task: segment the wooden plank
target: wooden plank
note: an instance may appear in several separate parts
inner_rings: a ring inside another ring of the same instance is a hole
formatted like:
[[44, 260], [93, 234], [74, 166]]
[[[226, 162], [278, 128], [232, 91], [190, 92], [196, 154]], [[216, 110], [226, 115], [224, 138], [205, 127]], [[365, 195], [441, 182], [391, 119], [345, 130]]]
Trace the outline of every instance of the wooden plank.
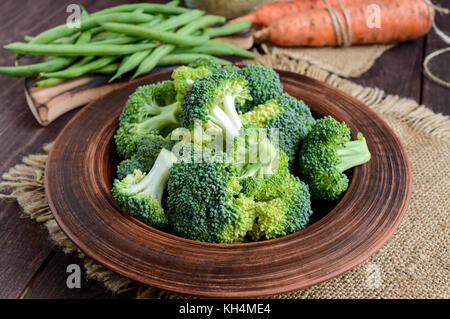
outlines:
[[[19, 298], [52, 250], [53, 245], [48, 239], [48, 233], [43, 227], [28, 219], [20, 217], [20, 208], [15, 202], [0, 201], [0, 288], [0, 298]], [[0, 106], [0, 176], [19, 161], [25, 155], [40, 152], [43, 144], [54, 140], [61, 129], [77, 111], [72, 111], [60, 118], [47, 128], [40, 127], [33, 117], [27, 106], [23, 90], [23, 79], [11, 78], [0, 76]], [[70, 1], [41, 0], [38, 5], [34, 0], [17, 1], [13, 0], [2, 0], [0, 4], [0, 33], [1, 45], [16, 41], [22, 41], [24, 35], [35, 35], [59, 23], [64, 23], [67, 16], [65, 10]], [[79, 3], [85, 5], [87, 9], [93, 11], [113, 5], [131, 2], [126, 0], [105, 2], [84, 0]], [[4, 52], [0, 56], [0, 65], [11, 65], [14, 60], [14, 56], [11, 52]], [[23, 62], [27, 63], [34, 59], [24, 58]]]
[[[67, 255], [57, 249], [53, 257], [42, 271], [41, 270], [31, 285], [25, 297], [27, 299], [38, 299], [42, 298], [57, 299], [82, 299], [91, 298], [114, 299], [131, 297], [134, 293], [125, 293], [121, 295], [115, 295], [105, 288], [102, 284], [95, 280], [87, 280], [82, 260], [72, 254]], [[78, 265], [81, 270], [81, 288], [68, 288], [66, 282], [68, 274], [66, 271], [67, 266], [73, 264]]]
[[416, 40], [398, 44], [398, 45], [384, 53], [380, 58], [378, 58], [372, 68], [360, 77], [352, 80], [364, 86], [377, 87], [384, 90], [389, 94], [395, 94], [406, 97], [412, 98], [418, 102], [420, 101], [421, 83], [421, 72], [420, 68], [423, 58], [424, 37]]
[[[432, 109], [436, 112], [450, 115], [450, 89], [431, 80], [423, 74], [422, 98], [421, 102]], [[429, 63], [429, 67], [432, 73], [442, 79], [450, 83], [450, 52], [445, 53], [434, 59]], [[443, 42], [433, 30], [427, 36], [425, 48], [425, 56], [437, 50], [448, 46]], [[436, 17], [436, 23], [439, 28], [448, 34], [450, 31], [450, 20], [448, 16], [443, 16], [438, 14]]]

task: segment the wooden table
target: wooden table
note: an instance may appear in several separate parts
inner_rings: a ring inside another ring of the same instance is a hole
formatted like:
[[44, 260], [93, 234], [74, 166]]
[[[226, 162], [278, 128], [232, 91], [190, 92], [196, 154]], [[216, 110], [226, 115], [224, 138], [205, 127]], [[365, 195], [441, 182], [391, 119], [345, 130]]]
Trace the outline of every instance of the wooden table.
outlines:
[[[81, 289], [68, 289], [66, 285], [66, 267], [70, 264], [82, 264], [81, 260], [72, 255], [66, 255], [51, 242], [47, 230], [35, 222], [23, 217], [19, 205], [13, 201], [0, 201], [0, 298], [119, 298], [109, 292], [100, 284], [94, 280], [83, 279]], [[422, 64], [425, 55], [446, 45], [433, 32], [418, 40], [400, 44], [383, 55], [369, 71], [355, 81], [363, 85], [378, 87], [389, 93], [411, 98], [426, 105], [436, 112], [450, 114], [450, 90], [432, 82], [422, 74]], [[23, 79], [16, 79], [0, 76], [0, 175], [5, 172], [25, 155], [40, 152], [43, 144], [54, 140], [60, 131], [77, 110], [64, 115], [47, 127], [40, 127], [27, 107], [23, 90]], [[60, 0], [2, 0], [0, 4], [0, 45], [22, 40], [24, 35], [35, 35], [57, 24], [64, 23], [67, 17], [66, 8], [72, 1]], [[107, 1], [94, 1], [82, 0], [77, 2], [83, 5], [90, 12], [114, 5], [138, 1], [111, 0]], [[450, 66], [448, 55], [439, 57], [432, 65], [432, 70], [439, 76], [448, 80]], [[10, 65], [14, 59], [13, 54], [2, 49], [0, 65]], [[450, 32], [450, 18], [438, 16], [437, 23], [444, 31]], [[126, 294], [120, 298], [131, 296]]]

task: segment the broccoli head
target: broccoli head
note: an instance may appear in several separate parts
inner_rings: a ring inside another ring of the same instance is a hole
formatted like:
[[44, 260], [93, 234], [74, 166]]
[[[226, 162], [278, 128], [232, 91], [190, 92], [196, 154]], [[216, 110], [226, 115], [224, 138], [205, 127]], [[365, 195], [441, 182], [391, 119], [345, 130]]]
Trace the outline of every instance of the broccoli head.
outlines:
[[127, 175], [133, 173], [134, 170], [137, 169], [144, 173], [148, 173], [151, 169], [158, 155], [163, 148], [169, 150], [171, 150], [176, 141], [171, 140], [170, 135], [165, 138], [160, 135], [149, 133], [141, 136], [137, 139], [135, 155], [128, 159], [123, 160], [118, 166], [117, 171], [117, 175], [119, 179], [123, 179]]
[[350, 130], [344, 123], [340, 123], [330, 116], [327, 116], [317, 121], [304, 140], [301, 150], [300, 159], [300, 171], [305, 181], [309, 186], [312, 196], [318, 199], [331, 200], [336, 200], [343, 193], [347, 190], [349, 181], [347, 176], [343, 172], [348, 169], [365, 163], [370, 160], [371, 155], [368, 148], [366, 141], [362, 134], [358, 133], [358, 138], [354, 141], [350, 141]]
[[207, 127], [211, 123], [219, 127], [225, 132], [227, 137], [233, 138], [239, 134], [242, 124], [236, 110], [236, 106], [251, 98], [246, 87], [247, 83], [238, 73], [221, 69], [212, 74], [205, 77], [194, 82], [191, 89], [187, 92], [182, 102], [182, 111], [180, 117], [183, 127], [192, 128], [197, 121]]
[[241, 242], [252, 228], [254, 221], [254, 201], [240, 194], [239, 178], [231, 167], [223, 163], [215, 163], [202, 160], [188, 163], [179, 161], [171, 167], [168, 183], [168, 193], [167, 202], [169, 223], [175, 232], [183, 237], [195, 240], [210, 242], [223, 243]]
[[243, 104], [237, 106], [237, 112], [245, 113], [253, 109], [256, 105], [262, 104], [271, 99], [275, 98], [284, 91], [277, 72], [270, 68], [257, 64], [250, 64], [239, 70], [239, 74], [248, 82], [247, 87], [252, 98], [252, 100], [248, 100]]
[[181, 103], [176, 100], [176, 93], [172, 82], [167, 81], [154, 84], [141, 86], [130, 96], [125, 108], [120, 117], [120, 125], [115, 136], [115, 141], [118, 154], [125, 158], [130, 158], [137, 152], [137, 144], [141, 137], [147, 135], [151, 136], [156, 135], [161, 135], [165, 136], [170, 133], [173, 129], [180, 126], [179, 115], [181, 108]]
[[217, 60], [213, 58], [209, 57], [200, 57], [192, 61], [189, 65], [188, 63], [188, 67], [192, 68], [196, 68], [203, 67], [207, 69], [212, 73], [220, 69], [221, 68], [221, 64], [217, 62]]
[[120, 206], [132, 216], [151, 226], [159, 228], [167, 226], [168, 222], [167, 217], [162, 206], [162, 197], [167, 184], [170, 169], [176, 161], [176, 156], [167, 150], [163, 149], [159, 154], [150, 172], [146, 175], [139, 170], [135, 170], [132, 174], [127, 175], [123, 180], [116, 179], [113, 184], [112, 192], [113, 196]]
[[180, 66], [174, 70], [172, 74], [172, 78], [174, 82], [175, 89], [177, 92], [176, 100], [182, 101], [186, 93], [191, 87], [194, 82], [199, 79], [211, 74], [212, 72], [207, 68], [203, 66], [198, 66], [200, 67], [193, 68], [186, 66]]
[[269, 239], [290, 234], [306, 227], [312, 213], [309, 190], [307, 185], [298, 178], [286, 170], [280, 170], [276, 173], [262, 182], [260, 186], [265, 188], [255, 194], [255, 212], [256, 218], [252, 229], [249, 234], [254, 240], [263, 239]]
[[290, 168], [292, 166], [297, 155], [302, 141], [312, 127], [315, 121], [308, 106], [302, 101], [298, 100], [285, 92], [276, 98], [268, 101], [255, 107], [253, 110], [241, 115], [242, 123], [250, 123], [262, 128], [268, 128], [268, 135], [275, 134], [273, 129], [277, 129], [279, 134], [279, 148], [285, 152], [289, 159]]

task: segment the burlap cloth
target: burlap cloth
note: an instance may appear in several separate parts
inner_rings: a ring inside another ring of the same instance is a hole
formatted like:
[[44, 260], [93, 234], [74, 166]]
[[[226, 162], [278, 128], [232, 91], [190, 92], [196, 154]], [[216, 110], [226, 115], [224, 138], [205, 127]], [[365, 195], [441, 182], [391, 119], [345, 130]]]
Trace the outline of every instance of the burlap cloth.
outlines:
[[[413, 100], [385, 94], [381, 89], [363, 87], [340, 77], [302, 59], [297, 59], [277, 50], [268, 50], [268, 54], [261, 56], [250, 62], [256, 62], [276, 68], [297, 72], [326, 82], [354, 96], [378, 112], [394, 130], [405, 146], [412, 166], [413, 180], [413, 191], [410, 205], [404, 220], [391, 240], [371, 258], [358, 267], [337, 278], [308, 289], [273, 297], [277, 298], [449, 298], [450, 257], [450, 218], [450, 121], [448, 117], [436, 114], [424, 106], [420, 106]], [[104, 268], [82, 254], [58, 227], [49, 209], [44, 191], [43, 182], [44, 167], [51, 144], [45, 146], [43, 154], [29, 155], [23, 159], [23, 163], [17, 165], [4, 174], [0, 187], [3, 193], [0, 197], [16, 199], [27, 216], [46, 226], [53, 241], [67, 253], [76, 253], [82, 258], [88, 278], [98, 280], [114, 293], [120, 293], [126, 290], [135, 289], [137, 298], [173, 298], [178, 296], [134, 283]]]

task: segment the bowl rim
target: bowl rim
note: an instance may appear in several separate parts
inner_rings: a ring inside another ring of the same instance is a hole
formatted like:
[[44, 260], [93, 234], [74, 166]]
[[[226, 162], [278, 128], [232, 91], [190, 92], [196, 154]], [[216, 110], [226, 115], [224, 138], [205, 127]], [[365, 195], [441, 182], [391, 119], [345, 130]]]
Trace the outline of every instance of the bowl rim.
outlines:
[[[372, 255], [388, 241], [402, 221], [410, 200], [412, 186], [411, 169], [407, 155], [399, 140], [391, 128], [371, 109], [353, 97], [324, 82], [294, 73], [275, 69], [280, 75], [284, 75], [299, 81], [306, 80], [322, 88], [326, 88], [346, 98], [351, 100], [383, 124], [385, 130], [398, 144], [398, 150], [404, 162], [406, 173], [406, 187], [403, 194], [403, 202], [396, 215], [394, 222], [384, 234], [382, 238], [367, 251], [354, 260], [332, 273], [324, 274], [320, 280], [315, 280], [309, 284], [296, 286], [295, 284], [277, 289], [272, 288], [268, 290], [260, 291], [247, 290], [241, 293], [237, 292], [223, 292], [188, 289], [176, 285], [158, 284], [158, 278], [150, 278], [153, 280], [146, 280], [141, 276], [131, 273], [113, 261], [102, 256], [91, 249], [89, 245], [66, 224], [64, 214], [60, 209], [54, 205], [52, 184], [50, 182], [50, 177], [53, 166], [54, 150], [60, 145], [64, 144], [65, 135], [76, 122], [95, 105], [113, 96], [118, 91], [138, 85], [150, 83], [160, 74], [170, 74], [172, 70], [150, 75], [127, 83], [115, 90], [90, 103], [77, 113], [68, 123], [59, 134], [49, 155], [45, 169], [45, 191], [49, 202], [49, 206], [58, 224], [71, 241], [85, 254], [109, 269], [133, 280], [147, 285], [151, 283], [154, 287], [185, 295], [205, 297], [225, 297], [240, 298], [268, 296], [275, 294], [293, 291], [310, 287], [335, 277], [359, 265]], [[172, 240], [199, 247], [203, 249], [217, 249], [258, 248], [265, 246], [270, 246], [274, 247], [300, 237], [306, 232], [310, 233], [326, 224], [336, 214], [353, 193], [357, 178], [352, 178], [347, 192], [332, 210], [316, 222], [304, 229], [288, 235], [268, 240], [244, 243], [224, 244], [201, 242], [180, 237], [157, 229], [147, 225], [123, 212], [122, 216], [142, 228], [150, 230], [155, 234]], [[362, 167], [355, 167], [353, 177], [357, 176], [361, 173]]]

